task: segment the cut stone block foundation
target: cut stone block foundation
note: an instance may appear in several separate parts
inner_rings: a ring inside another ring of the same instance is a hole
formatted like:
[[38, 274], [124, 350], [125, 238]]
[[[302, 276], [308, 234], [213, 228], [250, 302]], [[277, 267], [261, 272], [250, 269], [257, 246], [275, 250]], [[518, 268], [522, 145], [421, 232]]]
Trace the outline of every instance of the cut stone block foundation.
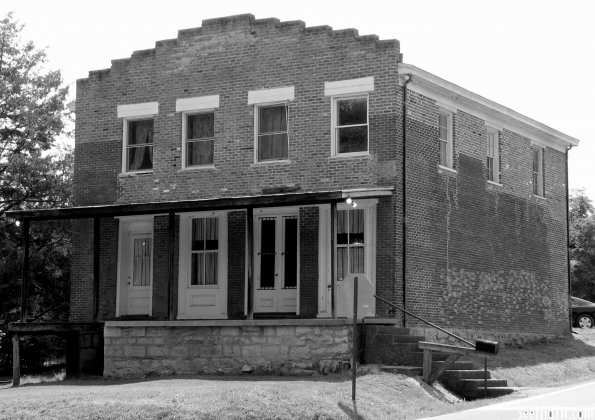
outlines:
[[124, 378], [158, 375], [187, 374], [237, 374], [249, 372], [257, 374], [299, 374], [316, 371], [322, 373], [334, 372], [350, 366], [352, 337], [351, 326], [344, 320], [260, 320], [253, 321], [110, 321], [105, 323], [104, 336], [104, 376]]

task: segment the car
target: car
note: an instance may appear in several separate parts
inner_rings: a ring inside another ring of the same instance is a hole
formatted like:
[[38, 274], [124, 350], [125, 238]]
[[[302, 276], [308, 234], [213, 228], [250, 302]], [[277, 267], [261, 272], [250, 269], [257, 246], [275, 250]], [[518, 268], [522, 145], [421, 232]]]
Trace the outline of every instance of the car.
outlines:
[[573, 321], [573, 325], [580, 328], [593, 328], [595, 324], [594, 320], [595, 318], [595, 303], [579, 298], [575, 297], [571, 297], [571, 302]]

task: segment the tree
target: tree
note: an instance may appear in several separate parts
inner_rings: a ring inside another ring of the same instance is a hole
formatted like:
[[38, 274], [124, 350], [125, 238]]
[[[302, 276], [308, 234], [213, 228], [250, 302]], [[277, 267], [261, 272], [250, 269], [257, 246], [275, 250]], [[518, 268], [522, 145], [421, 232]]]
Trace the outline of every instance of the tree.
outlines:
[[570, 225], [570, 248], [571, 280], [572, 294], [593, 301], [595, 300], [595, 210], [591, 201], [585, 194], [584, 190], [578, 190], [572, 192], [570, 196], [570, 207], [569, 211]]
[[[61, 152], [52, 149], [58, 136], [63, 134], [66, 115], [65, 101], [68, 88], [61, 87], [62, 81], [60, 71], [50, 71], [45, 68], [46, 58], [45, 51], [36, 49], [31, 42], [23, 43], [20, 38], [22, 27], [9, 12], [0, 22], [0, 239], [0, 358], [0, 372], [11, 365], [11, 347], [6, 334], [7, 323], [19, 320], [22, 249], [23, 238], [16, 221], [6, 216], [8, 210], [59, 207], [67, 206], [70, 199], [73, 162], [72, 151], [67, 149]], [[70, 261], [70, 242], [68, 222], [41, 222], [32, 224], [30, 234], [32, 250], [29, 277], [29, 315], [36, 320], [66, 320], [68, 316], [69, 271]], [[38, 360], [43, 346], [37, 348], [30, 360]], [[27, 358], [27, 346], [36, 340], [29, 340], [24, 347], [23, 357]]]
[[42, 153], [49, 150], [64, 128], [65, 104], [67, 88], [61, 87], [62, 79], [59, 71], [47, 71], [44, 66], [46, 59], [45, 51], [35, 49], [33, 42], [22, 43], [19, 37], [23, 27], [14, 20], [12, 12], [0, 21], [0, 217], [11, 208], [36, 207], [56, 204], [51, 196], [47, 196], [46, 192], [51, 189], [51, 179], [46, 178], [52, 168], [50, 158]]

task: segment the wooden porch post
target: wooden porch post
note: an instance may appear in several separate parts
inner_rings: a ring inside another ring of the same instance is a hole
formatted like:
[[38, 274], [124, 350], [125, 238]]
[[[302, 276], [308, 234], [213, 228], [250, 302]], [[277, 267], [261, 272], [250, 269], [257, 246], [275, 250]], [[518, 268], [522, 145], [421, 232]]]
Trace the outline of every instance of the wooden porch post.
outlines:
[[28, 314], [27, 307], [27, 288], [29, 273], [29, 244], [30, 222], [28, 218], [24, 218], [23, 223], [23, 235], [24, 239], [23, 260], [22, 273], [21, 296], [21, 308], [20, 321], [25, 322]]
[[18, 333], [13, 333], [12, 339], [13, 347], [13, 378], [12, 387], [16, 387], [20, 385], [20, 341]]
[[337, 206], [337, 202], [332, 202], [330, 207], [331, 241], [331, 258], [330, 262], [331, 266], [331, 315], [333, 319], [336, 318], [336, 295], [335, 297], [336, 289], [336, 279], [335, 281], [336, 274], [336, 250], [335, 241]]
[[168, 219], [168, 261], [169, 265], [168, 276], [168, 293], [167, 297], [168, 305], [168, 320], [173, 320], [174, 318], [173, 294], [175, 266], [174, 260], [175, 254], [175, 212], [169, 212]]
[[247, 229], [247, 259], [246, 263], [247, 267], [247, 285], [248, 289], [247, 298], [247, 305], [248, 319], [253, 319], [253, 206], [248, 206], [246, 214], [247, 219], [246, 223]]
[[99, 303], [100, 271], [100, 219], [97, 215], [93, 219], [94, 234], [93, 253], [93, 274], [94, 278], [93, 287], [93, 320], [96, 321], [98, 320], [99, 312]]

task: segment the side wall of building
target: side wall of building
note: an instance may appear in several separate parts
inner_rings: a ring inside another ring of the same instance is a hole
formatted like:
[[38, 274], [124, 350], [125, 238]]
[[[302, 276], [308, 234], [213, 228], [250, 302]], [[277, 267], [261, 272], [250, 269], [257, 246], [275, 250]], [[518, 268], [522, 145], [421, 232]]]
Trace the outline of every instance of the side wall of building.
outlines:
[[[407, 308], [442, 326], [468, 331], [471, 336], [489, 337], [505, 331], [507, 341], [511, 336], [567, 334], [569, 329], [567, 298], [568, 288], [566, 268], [565, 154], [549, 147], [544, 150], [545, 197], [533, 196], [531, 140], [505, 128], [500, 133], [500, 186], [487, 181], [486, 156], [486, 121], [458, 109], [453, 117], [454, 145], [454, 172], [439, 167], [438, 108], [435, 100], [411, 91], [408, 117], [408, 210], [409, 214], [407, 300]], [[419, 325], [411, 319], [410, 326]]]

